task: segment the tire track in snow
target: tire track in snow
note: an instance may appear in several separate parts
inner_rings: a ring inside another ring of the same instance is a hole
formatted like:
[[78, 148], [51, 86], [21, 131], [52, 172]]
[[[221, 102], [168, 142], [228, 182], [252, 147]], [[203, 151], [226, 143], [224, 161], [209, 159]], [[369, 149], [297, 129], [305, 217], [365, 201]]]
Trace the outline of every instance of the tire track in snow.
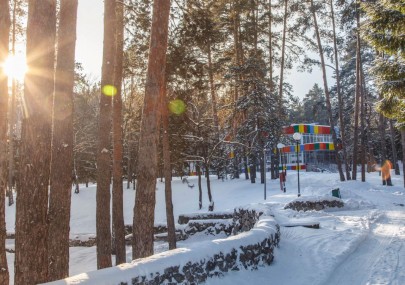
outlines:
[[404, 260], [405, 256], [405, 249], [403, 245], [405, 242], [405, 213], [402, 211], [387, 211], [384, 217], [378, 220], [376, 223], [371, 225], [369, 234], [356, 250], [351, 253], [333, 272], [329, 279], [325, 284], [332, 285], [345, 284], [354, 284], [358, 285], [367, 284], [385, 284], [396, 285], [405, 284], [405, 274], [403, 271], [405, 264]]

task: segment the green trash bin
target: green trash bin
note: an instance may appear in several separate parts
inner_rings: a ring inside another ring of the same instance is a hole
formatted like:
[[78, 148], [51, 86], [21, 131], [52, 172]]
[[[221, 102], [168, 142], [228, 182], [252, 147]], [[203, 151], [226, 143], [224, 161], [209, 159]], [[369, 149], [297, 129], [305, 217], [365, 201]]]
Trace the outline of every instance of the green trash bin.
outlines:
[[340, 189], [338, 188], [334, 189], [332, 191], [332, 196], [334, 197], [341, 198]]

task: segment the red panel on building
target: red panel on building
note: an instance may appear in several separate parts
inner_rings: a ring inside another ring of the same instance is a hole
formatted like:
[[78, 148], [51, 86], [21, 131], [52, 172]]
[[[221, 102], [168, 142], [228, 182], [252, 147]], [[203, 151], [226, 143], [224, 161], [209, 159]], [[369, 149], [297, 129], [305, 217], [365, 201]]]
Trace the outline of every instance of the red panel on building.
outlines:
[[293, 126], [287, 126], [289, 127], [284, 127], [283, 130], [284, 134], [293, 134], [294, 132], [294, 130]]

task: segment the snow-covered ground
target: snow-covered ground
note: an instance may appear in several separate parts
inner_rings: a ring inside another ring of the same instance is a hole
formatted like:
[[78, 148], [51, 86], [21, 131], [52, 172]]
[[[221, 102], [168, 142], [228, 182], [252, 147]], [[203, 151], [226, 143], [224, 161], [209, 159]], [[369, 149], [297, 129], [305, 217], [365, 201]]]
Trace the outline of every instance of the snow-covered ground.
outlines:
[[[275, 259], [271, 266], [263, 267], [256, 271], [240, 271], [230, 273], [221, 278], [210, 278], [205, 284], [289, 284], [398, 284], [405, 284], [405, 191], [403, 185], [403, 176], [393, 176], [393, 187], [383, 186], [378, 173], [367, 173], [366, 182], [356, 181], [340, 182], [337, 174], [325, 173], [300, 172], [301, 192], [303, 198], [318, 197], [330, 197], [332, 189], [339, 188], [345, 204], [344, 208], [319, 211], [300, 212], [282, 209], [286, 203], [297, 198], [297, 172], [289, 171], [287, 177], [287, 193], [280, 192], [279, 181], [266, 178], [267, 197], [264, 201], [264, 186], [258, 178], [256, 185], [243, 178], [223, 181], [212, 178], [212, 192], [215, 203], [215, 211], [231, 211], [236, 207], [250, 204], [265, 203], [272, 211], [280, 224], [316, 221], [320, 223], [320, 229], [313, 229], [302, 227], [281, 227], [281, 244], [275, 251]], [[82, 185], [80, 194], [72, 194], [71, 237], [85, 237], [96, 233], [95, 185], [86, 188]], [[176, 222], [179, 214], [187, 213], [206, 212], [208, 208], [208, 198], [204, 184], [203, 209], [198, 211], [198, 187], [190, 188], [176, 177], [173, 181], [173, 202]], [[96, 270], [96, 248], [76, 247], [70, 249], [70, 274], [75, 275], [79, 273]], [[156, 192], [157, 196], [155, 224], [165, 224], [164, 184], [158, 180]], [[125, 224], [131, 224], [135, 192], [131, 189], [124, 189]], [[15, 206], [6, 207], [7, 232], [14, 232]], [[178, 242], [178, 247], [196, 247], [201, 240], [213, 237], [197, 235], [185, 241]], [[155, 253], [166, 251], [168, 247], [164, 242], [155, 242]], [[14, 254], [7, 254], [11, 280], [13, 276]], [[14, 240], [7, 240], [7, 248], [14, 248]], [[197, 185], [196, 177], [188, 177], [189, 183]], [[131, 248], [127, 246], [127, 261], [130, 262]]]

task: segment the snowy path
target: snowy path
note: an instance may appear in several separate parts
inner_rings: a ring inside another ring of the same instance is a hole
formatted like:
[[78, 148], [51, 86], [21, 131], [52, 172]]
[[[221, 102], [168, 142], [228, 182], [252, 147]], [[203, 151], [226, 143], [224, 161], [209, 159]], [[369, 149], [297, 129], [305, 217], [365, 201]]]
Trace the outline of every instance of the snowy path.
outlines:
[[[405, 285], [405, 221], [404, 192], [378, 185], [378, 176], [374, 186], [367, 183], [360, 184], [354, 181], [347, 182], [339, 185], [349, 207], [342, 210], [321, 212], [295, 213], [289, 213], [280, 209], [275, 211], [276, 217], [281, 218], [318, 220], [322, 227], [317, 230], [302, 228], [281, 228], [282, 237], [280, 247], [276, 250], [274, 263], [268, 267], [260, 268], [256, 271], [240, 272], [233, 273], [218, 279], [213, 278], [206, 283], [212, 285], [250, 284], [251, 280], [255, 280], [255, 284], [300, 285], [345, 285], [349, 284], [358, 285], [382, 284], [387, 285]], [[307, 192], [312, 191], [313, 187], [306, 187]]]
[[405, 226], [405, 213], [403, 209], [395, 211], [386, 211], [385, 214], [372, 225], [366, 238], [353, 253], [349, 255], [345, 261], [336, 269], [326, 284], [334, 285], [343, 284], [389, 284], [396, 285], [405, 284]]

